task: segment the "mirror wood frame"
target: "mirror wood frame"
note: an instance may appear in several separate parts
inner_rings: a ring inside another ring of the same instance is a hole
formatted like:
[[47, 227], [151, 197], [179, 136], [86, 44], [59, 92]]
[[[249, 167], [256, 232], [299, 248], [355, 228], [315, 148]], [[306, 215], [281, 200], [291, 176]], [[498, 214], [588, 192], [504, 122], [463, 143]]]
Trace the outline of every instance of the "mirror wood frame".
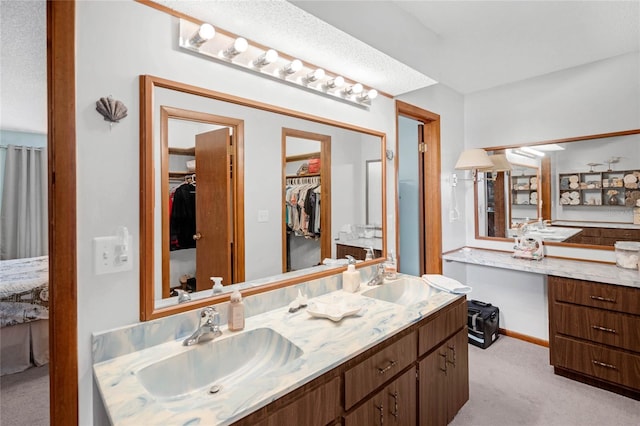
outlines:
[[[604, 139], [613, 137], [626, 136], [640, 134], [640, 129], [632, 129], [628, 130], [558, 139], [494, 147], [484, 147], [484, 151], [497, 151], [525, 146], [532, 146], [576, 142], [597, 139]], [[549, 157], [543, 157], [540, 168], [541, 176], [542, 205], [541, 212], [542, 218], [551, 216], [551, 163]], [[478, 182], [474, 180], [474, 206], [475, 240], [483, 240], [505, 242], [513, 242], [511, 238], [479, 236], [479, 230], [478, 207]], [[613, 251], [615, 247], [602, 245], [553, 242], [550, 241], [543, 244], [552, 246], [591, 249]]]
[[[154, 197], [156, 181], [154, 173], [154, 124], [153, 120], [154, 102], [154, 88], [162, 88], [240, 105], [366, 134], [380, 138], [381, 148], [380, 154], [382, 159], [386, 150], [386, 133], [305, 113], [256, 101], [150, 75], [139, 75], [140, 91], [140, 252], [140, 321], [147, 321], [227, 301], [231, 295], [225, 294], [160, 308], [155, 307], [154, 287], [155, 283], [154, 263], [154, 254], [156, 237], [154, 233]], [[244, 297], [337, 274], [344, 271], [347, 267], [340, 267], [325, 271], [317, 272], [293, 278], [287, 278], [243, 291]], [[384, 221], [382, 225], [383, 238], [382, 257], [372, 260], [359, 263], [357, 267], [365, 267], [383, 262], [387, 256], [387, 225]], [[382, 214], [386, 219], [386, 162], [382, 161]]]

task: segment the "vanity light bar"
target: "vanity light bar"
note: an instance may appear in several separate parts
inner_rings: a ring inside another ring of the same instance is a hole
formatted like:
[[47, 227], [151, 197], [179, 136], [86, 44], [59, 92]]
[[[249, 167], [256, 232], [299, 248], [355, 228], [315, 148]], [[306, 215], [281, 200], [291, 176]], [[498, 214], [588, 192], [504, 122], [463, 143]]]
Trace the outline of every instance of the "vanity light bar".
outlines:
[[360, 83], [346, 80], [343, 76], [329, 74], [324, 69], [305, 64], [301, 61], [282, 54], [273, 49], [269, 49], [220, 29], [216, 31], [209, 23], [200, 25], [184, 19], [180, 19], [179, 44], [181, 48], [220, 62], [233, 65], [252, 72], [329, 97], [368, 109], [374, 99], [378, 96], [379, 92], [372, 88], [366, 88]]

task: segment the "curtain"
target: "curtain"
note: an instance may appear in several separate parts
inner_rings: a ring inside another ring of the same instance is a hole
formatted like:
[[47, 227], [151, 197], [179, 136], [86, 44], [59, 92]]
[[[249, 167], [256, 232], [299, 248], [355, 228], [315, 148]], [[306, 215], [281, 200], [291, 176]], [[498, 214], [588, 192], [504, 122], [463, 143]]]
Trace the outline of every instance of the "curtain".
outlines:
[[4, 167], [4, 179], [2, 193], [2, 205], [0, 213], [0, 259], [10, 259], [40, 256], [48, 254], [48, 190], [47, 157], [46, 148], [38, 148], [8, 145]]

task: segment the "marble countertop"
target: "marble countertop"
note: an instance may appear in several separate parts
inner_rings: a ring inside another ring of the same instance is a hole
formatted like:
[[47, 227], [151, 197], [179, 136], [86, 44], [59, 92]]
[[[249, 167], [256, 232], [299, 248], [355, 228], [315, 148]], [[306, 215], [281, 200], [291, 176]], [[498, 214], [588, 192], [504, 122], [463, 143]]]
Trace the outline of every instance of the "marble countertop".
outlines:
[[335, 242], [337, 244], [363, 248], [368, 248], [372, 247], [376, 250], [382, 250], [382, 238], [360, 238], [356, 239], [349, 240], [341, 239], [336, 239]]
[[533, 260], [513, 258], [511, 253], [482, 249], [466, 247], [455, 251], [443, 254], [443, 260], [528, 272], [540, 274], [587, 280], [611, 284], [640, 288], [640, 271], [631, 269], [620, 268], [615, 265], [595, 262], [546, 257], [541, 260]]
[[631, 229], [640, 229], [640, 225], [636, 224], [629, 223], [611, 222], [590, 222], [572, 221], [555, 220], [551, 222], [553, 226], [561, 225], [559, 226], [568, 226], [586, 228], [588, 227], [593, 228], [593, 227], [600, 228]]
[[[582, 231], [580, 228], [574, 228], [560, 227], [555, 225], [544, 228], [531, 227], [525, 235], [533, 237], [538, 237], [544, 241], [561, 242], [566, 240]], [[510, 228], [509, 233], [512, 238], [516, 235], [516, 230]]]
[[[295, 313], [289, 313], [286, 306], [246, 318], [245, 331], [265, 327], [273, 329], [299, 347], [304, 352], [301, 356], [283, 367], [253, 381], [250, 388], [227, 386], [215, 395], [208, 394], [207, 389], [191, 393], [186, 397], [169, 400], [159, 400], [150, 395], [137, 378], [136, 373], [153, 362], [191, 349], [182, 345], [182, 339], [170, 341], [94, 364], [94, 375], [111, 421], [114, 425], [186, 424], [228, 425], [234, 422], [307, 383], [403, 330], [440, 308], [449, 304], [461, 296], [439, 292], [426, 301], [416, 303], [407, 307], [338, 290], [313, 298], [308, 301], [333, 303], [342, 302], [362, 305], [361, 311], [357, 315], [344, 318], [339, 322], [312, 317], [303, 309]], [[224, 339], [236, 334], [223, 327], [223, 335], [217, 339]], [[359, 293], [372, 287], [362, 286]]]

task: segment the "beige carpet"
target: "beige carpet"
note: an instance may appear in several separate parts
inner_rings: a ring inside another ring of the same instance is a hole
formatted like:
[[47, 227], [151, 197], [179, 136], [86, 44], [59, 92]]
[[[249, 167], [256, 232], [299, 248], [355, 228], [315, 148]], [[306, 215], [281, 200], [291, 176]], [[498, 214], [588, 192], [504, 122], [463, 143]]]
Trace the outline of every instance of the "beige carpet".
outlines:
[[557, 426], [589, 425], [600, 426], [640, 426], [640, 402], [603, 390], [555, 375], [549, 363], [548, 349], [501, 335], [495, 344], [484, 350], [469, 344], [470, 398], [450, 425], [455, 426], [499, 426], [522, 425]]
[[44, 426], [49, 425], [49, 370], [47, 365], [31, 368], [23, 372], [0, 377], [0, 426]]

